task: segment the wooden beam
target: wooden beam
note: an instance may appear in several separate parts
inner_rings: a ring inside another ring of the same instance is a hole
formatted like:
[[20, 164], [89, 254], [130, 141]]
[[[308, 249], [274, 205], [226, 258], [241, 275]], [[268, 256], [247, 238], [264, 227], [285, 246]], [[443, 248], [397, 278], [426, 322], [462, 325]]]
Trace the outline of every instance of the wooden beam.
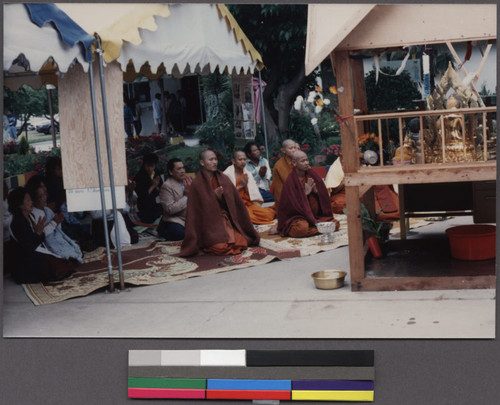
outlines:
[[398, 187], [399, 210], [400, 226], [400, 239], [402, 240], [406, 240], [406, 235], [407, 231], [406, 222], [405, 201], [404, 188], [404, 184], [399, 184]]
[[[451, 53], [455, 60], [458, 64], [460, 69], [464, 75], [465, 78], [468, 74], [467, 70], [464, 67], [462, 62], [460, 58], [456, 52], [452, 44], [448, 41], [446, 44]], [[480, 105], [484, 107], [484, 103], [481, 98], [474, 86], [476, 82], [471, 82], [470, 84], [470, 88], [473, 93], [478, 97], [480, 104]]]
[[474, 87], [476, 85], [480, 75], [485, 63], [491, 49], [492, 45], [493, 44], [488, 44], [482, 59], [479, 67], [476, 73], [474, 78], [473, 83]]
[[331, 55], [332, 66], [335, 74], [338, 93], [339, 113], [341, 117], [345, 117], [341, 123], [341, 139], [343, 155], [343, 168], [345, 173], [351, 173], [355, 172], [359, 169], [358, 142], [354, 128], [355, 125], [353, 117], [354, 110], [352, 80], [349, 52], [345, 51], [334, 51]]
[[356, 121], [361, 121], [382, 119], [399, 118], [397, 117], [408, 118], [413, 118], [423, 116], [427, 117], [434, 116], [463, 114], [488, 113], [496, 113], [497, 111], [496, 105], [491, 107], [462, 108], [450, 110], [427, 110], [423, 111], [421, 110], [398, 112], [384, 113], [364, 115], [355, 116], [354, 119]]
[[344, 179], [346, 186], [353, 186], [362, 187], [368, 185], [403, 184], [430, 183], [453, 182], [481, 181], [492, 180], [496, 180], [496, 161], [488, 161], [486, 162], [478, 162], [459, 164], [454, 163], [419, 165], [393, 166], [361, 168], [358, 173], [346, 173]]
[[357, 282], [365, 277], [363, 236], [363, 232], [361, 224], [361, 207], [359, 197], [359, 191], [358, 187], [346, 187], [346, 200], [347, 214], [348, 236], [350, 271], [351, 285], [354, 286]]
[[492, 289], [496, 288], [496, 276], [490, 276], [484, 275], [482, 276], [468, 276], [418, 277], [388, 277], [366, 278], [358, 281], [352, 285], [352, 291], [398, 291], [421, 290], [476, 289]]
[[[362, 113], [367, 111], [367, 103], [365, 82], [364, 75], [363, 59], [350, 59], [351, 71], [352, 75], [353, 97], [353, 108], [359, 109]], [[362, 134], [367, 132], [363, 122], [357, 122], [358, 134]]]

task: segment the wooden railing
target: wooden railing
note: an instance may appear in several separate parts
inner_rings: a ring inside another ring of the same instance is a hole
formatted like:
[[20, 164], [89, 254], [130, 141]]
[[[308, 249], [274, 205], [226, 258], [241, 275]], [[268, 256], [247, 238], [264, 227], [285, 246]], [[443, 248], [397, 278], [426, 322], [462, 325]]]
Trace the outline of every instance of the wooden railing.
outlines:
[[[466, 159], [466, 150], [465, 146], [466, 142], [465, 135], [466, 137], [465, 116], [467, 115], [482, 114], [483, 146], [483, 152], [482, 161], [488, 161], [488, 150], [487, 143], [488, 139], [487, 126], [487, 114], [491, 114], [496, 113], [496, 106], [490, 107], [469, 108], [442, 110], [428, 110], [408, 111], [396, 113], [386, 113], [354, 116], [355, 123], [366, 121], [377, 121], [378, 125], [378, 142], [380, 158], [380, 166], [384, 166], [383, 157], [383, 143], [382, 120], [397, 119], [399, 128], [399, 139], [401, 156], [401, 164], [405, 163], [404, 152], [404, 130], [405, 126], [403, 122], [404, 118], [418, 118], [420, 123], [419, 139], [421, 150], [420, 161], [415, 164], [425, 164], [424, 131], [424, 118], [438, 116], [440, 120], [442, 157], [442, 162], [446, 163], [445, 126], [445, 118], [448, 116], [460, 116], [462, 128], [462, 141], [464, 145], [464, 159]], [[359, 136], [358, 125], [354, 125], [356, 138], [359, 140]], [[470, 134], [472, 141], [474, 134]]]

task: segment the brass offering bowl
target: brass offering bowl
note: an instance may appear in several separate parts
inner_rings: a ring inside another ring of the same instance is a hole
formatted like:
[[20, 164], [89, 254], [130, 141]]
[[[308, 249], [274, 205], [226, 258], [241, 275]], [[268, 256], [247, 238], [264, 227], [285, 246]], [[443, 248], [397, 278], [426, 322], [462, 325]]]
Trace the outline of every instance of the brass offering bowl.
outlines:
[[338, 270], [323, 270], [314, 273], [310, 276], [313, 278], [316, 288], [329, 290], [330, 289], [335, 289], [343, 287], [346, 274], [346, 272]]

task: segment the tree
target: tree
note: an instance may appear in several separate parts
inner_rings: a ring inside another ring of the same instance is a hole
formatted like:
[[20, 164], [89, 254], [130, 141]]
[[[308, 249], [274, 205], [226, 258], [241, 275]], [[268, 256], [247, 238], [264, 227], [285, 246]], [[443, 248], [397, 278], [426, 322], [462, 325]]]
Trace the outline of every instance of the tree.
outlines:
[[[4, 109], [12, 109], [22, 123], [18, 135], [26, 128], [30, 118], [33, 116], [45, 116], [48, 118], [49, 111], [48, 96], [45, 86], [38, 90], [37, 91], [26, 85], [22, 85], [16, 92], [4, 87]], [[53, 108], [55, 114], [58, 110], [57, 97], [52, 97], [53, 101]]]
[[399, 76], [395, 76], [396, 70], [387, 67], [382, 68], [376, 84], [376, 74], [374, 69], [365, 77], [366, 92], [368, 109], [371, 111], [393, 111], [399, 109], [413, 109], [416, 101], [421, 99], [421, 95], [416, 86], [412, 81], [410, 76], [405, 70]]
[[229, 9], [249, 39], [260, 53], [266, 66], [262, 73], [262, 78], [267, 84], [263, 95], [265, 108], [267, 132], [271, 140], [277, 141], [288, 137], [289, 125], [289, 114], [296, 96], [306, 83], [305, 68], [304, 62], [307, 25], [307, 5], [238, 5], [228, 4]]

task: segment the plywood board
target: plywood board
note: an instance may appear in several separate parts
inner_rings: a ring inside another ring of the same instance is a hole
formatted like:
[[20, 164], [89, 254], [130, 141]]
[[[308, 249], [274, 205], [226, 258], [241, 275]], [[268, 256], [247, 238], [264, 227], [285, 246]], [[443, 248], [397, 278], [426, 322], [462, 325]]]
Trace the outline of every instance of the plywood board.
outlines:
[[[62, 163], [65, 189], [99, 188], [90, 92], [89, 77], [83, 70], [80, 65], [76, 64], [59, 80], [59, 104]], [[111, 63], [105, 67], [105, 78], [109, 132], [111, 146], [115, 186], [126, 186], [127, 180], [123, 110], [123, 75], [118, 63]], [[94, 62], [94, 80], [96, 91], [96, 99], [99, 139], [100, 143], [104, 185], [109, 187], [108, 161], [107, 157], [102, 104], [98, 66]]]

